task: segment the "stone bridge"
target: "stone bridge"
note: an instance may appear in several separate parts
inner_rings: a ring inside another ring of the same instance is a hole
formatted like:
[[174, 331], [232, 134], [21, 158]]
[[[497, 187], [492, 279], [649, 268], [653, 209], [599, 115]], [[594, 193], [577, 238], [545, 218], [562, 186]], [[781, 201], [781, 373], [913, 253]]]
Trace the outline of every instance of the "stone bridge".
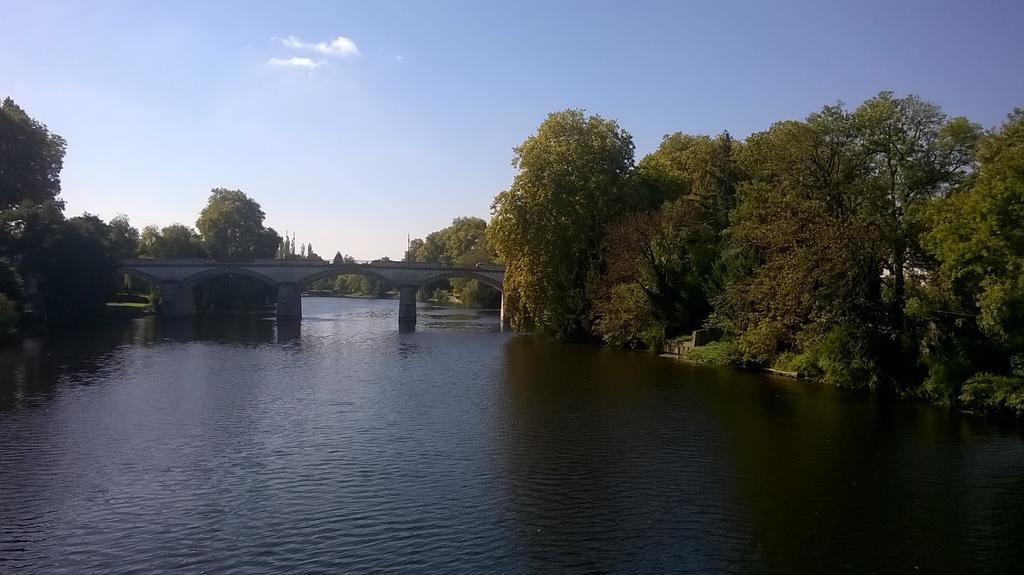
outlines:
[[[230, 275], [250, 277], [277, 291], [277, 319], [300, 319], [302, 315], [301, 295], [313, 281], [345, 274], [354, 274], [383, 279], [399, 290], [399, 325], [408, 328], [414, 326], [416, 321], [416, 293], [421, 286], [440, 280], [456, 277], [475, 279], [503, 293], [504, 267], [492, 265], [471, 267], [445, 267], [434, 264], [381, 261], [335, 264], [304, 261], [268, 259], [249, 262], [218, 262], [201, 259], [123, 260], [118, 267], [120, 272], [143, 278], [153, 282], [161, 287], [160, 315], [168, 317], [184, 317], [195, 313], [194, 288], [203, 282], [216, 277]], [[505, 321], [504, 298], [502, 294], [501, 321]]]

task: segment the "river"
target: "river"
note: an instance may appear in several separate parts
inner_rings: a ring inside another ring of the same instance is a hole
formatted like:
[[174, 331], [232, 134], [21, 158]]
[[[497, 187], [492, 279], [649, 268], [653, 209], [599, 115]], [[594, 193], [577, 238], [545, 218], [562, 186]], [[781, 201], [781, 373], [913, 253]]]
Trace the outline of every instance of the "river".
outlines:
[[92, 332], [33, 338], [0, 350], [0, 573], [280, 573], [325, 572], [483, 573], [876, 572], [1011, 572], [1024, 565], [1024, 437], [1018, 425], [950, 415], [941, 409], [908, 403], [884, 405], [862, 396], [786, 379], [687, 364], [668, 358], [500, 332], [495, 313], [421, 307], [417, 333], [398, 333], [397, 301], [306, 298], [301, 324], [240, 317], [167, 322], [146, 318]]

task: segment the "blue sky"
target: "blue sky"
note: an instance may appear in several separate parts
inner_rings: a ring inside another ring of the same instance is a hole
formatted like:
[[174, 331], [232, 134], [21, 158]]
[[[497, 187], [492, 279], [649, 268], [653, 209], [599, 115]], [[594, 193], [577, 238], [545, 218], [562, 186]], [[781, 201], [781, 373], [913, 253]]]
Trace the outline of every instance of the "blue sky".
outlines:
[[422, 236], [465, 214], [487, 218], [492, 197], [510, 184], [512, 151], [551, 112], [575, 106], [616, 120], [634, 136], [639, 160], [669, 132], [716, 133], [726, 129], [741, 138], [776, 121], [801, 117], [838, 99], [854, 105], [882, 90], [919, 94], [942, 105], [949, 115], [965, 115], [987, 127], [997, 125], [1014, 106], [1024, 106], [1024, 33], [1024, 1], [843, 2], [641, 2], [477, 1], [407, 2], [61, 2], [0, 0], [0, 97], [7, 95], [70, 142], [62, 182], [69, 213], [88, 211], [106, 218], [125, 212], [135, 225], [193, 223], [212, 187], [240, 188], [261, 203], [273, 228], [292, 231], [326, 257], [338, 250], [362, 258], [401, 255], [408, 234]]

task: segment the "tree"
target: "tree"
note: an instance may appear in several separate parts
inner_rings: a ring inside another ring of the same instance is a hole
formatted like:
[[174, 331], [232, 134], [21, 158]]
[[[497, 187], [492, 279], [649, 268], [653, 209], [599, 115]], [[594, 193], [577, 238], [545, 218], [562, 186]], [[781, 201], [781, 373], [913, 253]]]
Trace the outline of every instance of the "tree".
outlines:
[[491, 261], [493, 256], [489, 252], [486, 230], [487, 226], [485, 221], [476, 217], [458, 217], [453, 219], [452, 224], [440, 230], [429, 234], [417, 251], [417, 261], [436, 263], [444, 265], [470, 265], [480, 262]]
[[581, 110], [567, 110], [549, 115], [534, 134], [516, 149], [513, 164], [519, 170], [511, 187], [497, 196], [492, 205], [493, 216], [489, 238], [506, 266], [505, 286], [506, 306], [516, 329], [537, 328], [561, 338], [586, 337], [590, 331], [590, 303], [588, 289], [600, 271], [599, 250], [605, 227], [633, 201], [627, 190], [627, 177], [633, 166], [633, 139], [614, 122], [597, 116], [585, 116]]
[[719, 290], [717, 273], [723, 236], [742, 175], [735, 156], [740, 148], [727, 133], [714, 138], [676, 133], [665, 137], [658, 149], [641, 160], [631, 177], [631, 188], [646, 209], [623, 216], [609, 227], [603, 245], [605, 264], [595, 302], [595, 331], [609, 344], [658, 349], [663, 340], [701, 326], [711, 310], [710, 301]]
[[155, 226], [147, 226], [141, 232], [139, 242], [138, 255], [142, 257], [161, 259], [188, 258], [206, 258], [207, 254], [201, 238], [192, 228], [179, 224], [173, 224], [160, 229]]
[[0, 210], [10, 208], [26, 200], [35, 203], [55, 200], [60, 193], [60, 176], [67, 142], [60, 136], [52, 133], [42, 124], [31, 118], [9, 97], [0, 104]]
[[[880, 324], [881, 232], [877, 216], [878, 196], [864, 184], [869, 173], [851, 115], [840, 106], [828, 106], [804, 120], [775, 123], [769, 130], [749, 137], [739, 159], [750, 177], [738, 189], [738, 204], [732, 215], [724, 257], [726, 285], [715, 301], [714, 323], [737, 338], [744, 362], [767, 366], [784, 353], [805, 354], [817, 358], [825, 343], [842, 340], [842, 346], [856, 342], [876, 342], [870, 332]], [[838, 385], [872, 385], [874, 370], [869, 352], [852, 361], [839, 363], [839, 371], [823, 369], [815, 374]]]
[[17, 301], [21, 299], [23, 291], [23, 280], [17, 269], [9, 262], [5, 258], [0, 258], [0, 293], [13, 301]]
[[85, 214], [61, 222], [51, 231], [54, 235], [51, 251], [43, 262], [36, 268], [41, 278], [48, 320], [53, 324], [65, 326], [75, 326], [90, 321], [99, 316], [114, 290], [114, 273], [116, 263], [109, 246], [110, 230], [108, 225], [94, 215]]
[[737, 160], [737, 144], [727, 131], [715, 138], [677, 133], [665, 136], [657, 150], [640, 160], [632, 179], [638, 200], [643, 202], [642, 207], [657, 209], [665, 203], [683, 197], [689, 197], [697, 201], [709, 222], [720, 232], [727, 227], [729, 213], [735, 205], [737, 185], [744, 177]]
[[[487, 236], [487, 223], [478, 217], [459, 217], [452, 220], [452, 224], [427, 236], [425, 240], [416, 239], [411, 241], [407, 257], [412, 256], [412, 261], [426, 262], [446, 266], [460, 266], [471, 267], [479, 263], [492, 263], [495, 257]], [[454, 278], [423, 286], [420, 291], [420, 299], [428, 299], [439, 290], [446, 291], [450, 290], [457, 300], [463, 304], [475, 307], [497, 307], [500, 303], [500, 293], [470, 278]]]
[[922, 367], [916, 359], [921, 333], [905, 324], [906, 290], [920, 287], [930, 265], [920, 248], [921, 214], [929, 203], [949, 193], [971, 171], [977, 127], [961, 118], [947, 119], [936, 106], [911, 96], [899, 100], [884, 92], [849, 113], [842, 105], [826, 107], [803, 122], [782, 122], [748, 139], [741, 159], [751, 178], [739, 190], [739, 204], [732, 214], [726, 263], [731, 276], [725, 291], [716, 301], [716, 322], [737, 336], [746, 361], [768, 365], [781, 355], [797, 354], [803, 368], [831, 383], [892, 391], [921, 377]]
[[424, 245], [424, 240], [420, 238], [416, 238], [409, 241], [403, 260], [407, 262], [418, 262], [417, 255], [419, 251]]
[[985, 136], [979, 145], [977, 170], [961, 190], [933, 204], [926, 214], [930, 226], [921, 243], [938, 264], [919, 300], [911, 308], [928, 322], [929, 365], [931, 369], [930, 390], [957, 407], [962, 392], [977, 400], [976, 390], [972, 391], [971, 380], [986, 381], [996, 387], [1020, 387], [1024, 376], [1024, 229], [1020, 226], [1024, 219], [1024, 110], [1016, 109], [999, 130]]
[[610, 227], [604, 243], [606, 261], [595, 303], [596, 313], [595, 331], [607, 342], [612, 344], [659, 349], [664, 339], [689, 331], [701, 325], [711, 311], [710, 298], [714, 292], [713, 277], [720, 250], [713, 224], [706, 219], [698, 197], [684, 196], [667, 203], [659, 210], [631, 214], [617, 221]]
[[882, 92], [877, 97], [867, 100], [853, 113], [852, 120], [860, 137], [867, 169], [865, 185], [875, 187], [881, 201], [879, 222], [887, 231], [883, 264], [886, 271], [889, 322], [897, 338], [902, 338], [905, 330], [904, 319], [906, 276], [908, 272], [923, 267], [918, 238], [921, 232], [918, 219], [922, 209], [932, 200], [946, 195], [962, 181], [974, 164], [974, 152], [981, 129], [964, 118], [948, 119], [938, 106], [913, 95], [896, 99], [891, 92]]
[[267, 227], [260, 230], [257, 236], [253, 251], [253, 258], [274, 258], [278, 251], [282, 243], [282, 237], [272, 228]]
[[272, 239], [277, 237], [276, 231], [271, 236], [263, 226], [264, 214], [259, 204], [239, 190], [217, 188], [212, 191], [207, 205], [200, 214], [196, 226], [211, 257], [218, 260], [229, 261], [247, 261], [257, 257], [272, 257], [276, 245], [267, 252]]
[[140, 237], [139, 231], [130, 224], [128, 217], [122, 214], [118, 214], [109, 222], [111, 251], [114, 258], [119, 260], [130, 259], [136, 256], [138, 250]]

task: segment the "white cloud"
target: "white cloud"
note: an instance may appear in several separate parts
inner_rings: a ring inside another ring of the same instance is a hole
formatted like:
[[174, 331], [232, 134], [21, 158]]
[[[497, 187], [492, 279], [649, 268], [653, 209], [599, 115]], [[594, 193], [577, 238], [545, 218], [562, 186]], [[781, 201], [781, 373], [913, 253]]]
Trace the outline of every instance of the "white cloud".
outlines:
[[326, 56], [345, 58], [362, 56], [355, 42], [349, 38], [343, 36], [339, 36], [330, 42], [305, 42], [291, 35], [285, 38], [273, 38], [286, 47], [303, 50], [310, 50]]
[[266, 61], [268, 65], [279, 67], [290, 67], [307, 69], [311, 70], [323, 64], [325, 62], [319, 61], [315, 61], [309, 58], [301, 57], [281, 58], [273, 57]]
[[395, 55], [393, 58], [395, 63], [400, 64], [404, 62], [404, 56], [402, 55]]

